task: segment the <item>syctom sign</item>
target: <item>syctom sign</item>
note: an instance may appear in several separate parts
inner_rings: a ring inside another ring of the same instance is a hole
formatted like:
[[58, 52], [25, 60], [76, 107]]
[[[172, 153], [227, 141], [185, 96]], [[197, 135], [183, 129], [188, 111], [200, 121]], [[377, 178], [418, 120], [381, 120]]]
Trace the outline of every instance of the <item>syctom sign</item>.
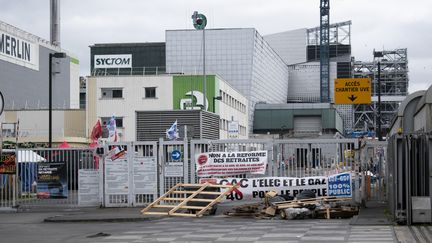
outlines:
[[95, 55], [94, 58], [94, 68], [131, 68], [132, 66], [132, 54], [122, 54], [120, 55]]

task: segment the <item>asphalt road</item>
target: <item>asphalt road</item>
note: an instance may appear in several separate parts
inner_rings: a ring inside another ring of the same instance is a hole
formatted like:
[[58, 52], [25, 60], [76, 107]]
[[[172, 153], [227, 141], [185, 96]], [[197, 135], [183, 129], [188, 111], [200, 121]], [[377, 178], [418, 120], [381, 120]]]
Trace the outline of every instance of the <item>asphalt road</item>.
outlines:
[[23, 243], [49, 243], [53, 242], [70, 243], [122, 243], [129, 242], [133, 243], [142, 242], [266, 242], [390, 242], [396, 242], [393, 226], [355, 226], [349, 225], [350, 220], [315, 220], [266, 220], [248, 219], [219, 216], [209, 216], [201, 218], [165, 218], [134, 222], [126, 222], [108, 223], [100, 222], [78, 223], [49, 223], [43, 222], [44, 218], [57, 215], [53, 212], [44, 212], [41, 213], [0, 214], [0, 242]]

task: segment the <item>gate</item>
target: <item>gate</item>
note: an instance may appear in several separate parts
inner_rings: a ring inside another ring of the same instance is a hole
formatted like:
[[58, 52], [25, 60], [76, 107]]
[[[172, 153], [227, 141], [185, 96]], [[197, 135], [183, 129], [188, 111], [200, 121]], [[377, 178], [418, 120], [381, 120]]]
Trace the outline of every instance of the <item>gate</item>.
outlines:
[[133, 165], [131, 156], [133, 156], [132, 143], [128, 142], [120, 142], [116, 143], [110, 143], [105, 146], [106, 154], [103, 158], [104, 193], [104, 205], [107, 207], [126, 207], [132, 205], [132, 200], [131, 191], [133, 187], [132, 176], [132, 171]]
[[84, 169], [96, 170], [98, 165], [94, 158], [92, 149], [84, 149], [68, 148], [62, 149], [58, 148], [46, 149], [41, 149], [17, 149], [17, 186], [16, 188], [17, 202], [18, 207], [38, 207], [42, 206], [57, 207], [74, 207], [78, 206], [78, 178], [79, 170]]
[[364, 183], [362, 187], [364, 191], [364, 200], [369, 201], [386, 201], [386, 172], [385, 174], [387, 159], [386, 160], [387, 148], [387, 141], [365, 141], [362, 147], [361, 160], [362, 161], [361, 168], [361, 174], [364, 179]]
[[159, 170], [157, 160], [157, 142], [136, 142], [132, 143], [128, 143], [108, 143], [106, 147], [107, 153], [104, 157], [104, 205], [107, 207], [121, 207], [140, 206], [145, 205], [155, 200], [158, 196], [158, 186]]
[[159, 141], [159, 162], [161, 167], [161, 171], [159, 179], [159, 191], [160, 195], [164, 194], [167, 191], [174, 186], [179, 183], [187, 183], [191, 182], [191, 178], [195, 176], [195, 171], [190, 170], [193, 160], [190, 159], [189, 152], [188, 141], [165, 141], [161, 139]]
[[149, 203], [153, 202], [158, 196], [159, 181], [158, 179], [160, 171], [157, 160], [157, 142], [134, 142], [133, 145], [134, 150], [133, 157], [133, 200], [132, 205], [137, 206], [147, 205]]
[[276, 176], [298, 177], [319, 176], [326, 176], [343, 172], [349, 172], [354, 171], [356, 166], [358, 163], [358, 140], [354, 139], [298, 139], [294, 140], [274, 140], [275, 154], [275, 166], [273, 174]]

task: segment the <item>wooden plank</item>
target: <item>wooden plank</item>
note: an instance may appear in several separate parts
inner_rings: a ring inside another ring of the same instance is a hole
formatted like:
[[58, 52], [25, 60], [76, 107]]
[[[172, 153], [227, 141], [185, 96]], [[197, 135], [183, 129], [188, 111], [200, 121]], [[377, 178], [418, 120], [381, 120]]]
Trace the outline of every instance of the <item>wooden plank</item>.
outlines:
[[216, 198], [211, 202], [204, 208], [195, 214], [197, 214], [197, 216], [202, 216], [202, 214], [216, 203], [220, 201], [224, 197], [227, 195], [229, 195], [234, 189], [238, 187], [238, 185], [232, 185], [227, 191]]
[[153, 205], [153, 208], [171, 208], [175, 207], [175, 205]]
[[[231, 185], [222, 185], [212, 184], [208, 184], [208, 187], [217, 188], [229, 188], [233, 186]], [[200, 187], [205, 184], [181, 184], [181, 186], [186, 187]]]
[[195, 199], [190, 199], [190, 201], [197, 202], [212, 202], [215, 200], [213, 199], [204, 199], [196, 198], [198, 199], [193, 198]]
[[[212, 192], [202, 191], [198, 194], [214, 195], [219, 195], [223, 193], [224, 192]], [[196, 191], [173, 191], [173, 193], [182, 194], [182, 193], [187, 194], [192, 194]]]
[[187, 199], [185, 198], [175, 198], [168, 197], [161, 199], [164, 201], [182, 201]]
[[[173, 208], [177, 206], [178, 205], [155, 205], [152, 207], [157, 208]], [[205, 207], [199, 206], [183, 206], [180, 208], [185, 209], [202, 209]]]
[[202, 191], [206, 189], [209, 184], [207, 183], [205, 183], [197, 190], [175, 207], [169, 211], [170, 216], [172, 214], [183, 206], [190, 201]]
[[149, 211], [145, 212], [142, 214], [151, 215], [168, 215], [168, 212], [147, 212]]
[[191, 217], [198, 217], [198, 215], [194, 214], [179, 213], [173, 213], [169, 214], [172, 216], [176, 216]]
[[326, 203], [330, 202], [339, 201], [352, 200], [352, 198], [348, 197], [339, 197], [341, 198], [335, 197], [320, 197], [318, 198], [312, 198], [308, 199], [296, 200], [280, 202], [273, 203], [273, 205], [277, 206], [278, 209], [288, 208], [297, 207], [295, 206], [290, 206], [293, 205], [300, 205], [300, 206], [313, 204], [320, 203]]
[[214, 200], [212, 199], [196, 199], [194, 198], [187, 200], [187, 198], [165, 198], [162, 200], [169, 201], [188, 201], [203, 202], [211, 202]]
[[180, 185], [180, 183], [176, 185], [169, 190], [164, 194], [161, 196], [156, 200], [150, 204], [145, 208], [141, 210], [141, 214], [142, 213], [149, 211], [152, 207], [152, 206], [157, 204], [165, 197], [171, 193], [172, 193], [172, 191], [176, 190]]

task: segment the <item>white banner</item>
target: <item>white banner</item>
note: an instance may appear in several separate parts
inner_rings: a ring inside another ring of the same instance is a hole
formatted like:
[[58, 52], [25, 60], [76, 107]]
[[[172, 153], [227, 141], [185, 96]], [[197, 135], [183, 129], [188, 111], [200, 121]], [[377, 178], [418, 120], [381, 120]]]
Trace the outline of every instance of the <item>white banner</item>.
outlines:
[[198, 154], [195, 156], [197, 176], [201, 177], [216, 176], [221, 176], [236, 175], [245, 173], [258, 174], [265, 174], [267, 164], [267, 160], [268, 156], [267, 151], [252, 151], [248, 152], [211, 152]]
[[274, 191], [278, 193], [278, 195], [286, 195], [296, 197], [304, 190], [310, 190], [314, 192], [317, 197], [327, 196], [346, 197], [352, 197], [351, 184], [351, 173], [340, 173], [342, 174], [333, 175], [328, 177], [324, 176], [306, 177], [299, 178], [293, 177], [274, 177], [252, 178], [204, 178], [200, 179], [200, 183], [208, 182], [214, 184], [231, 185], [235, 184], [240, 186], [229, 195], [227, 195], [227, 199], [232, 200], [247, 200], [264, 198], [266, 193], [270, 191]]
[[99, 171], [95, 170], [85, 169], [78, 169], [78, 180], [79, 184], [78, 189], [78, 205], [85, 205], [89, 206], [100, 205], [99, 192], [100, 194], [99, 181], [100, 176]]
[[6, 61], [29, 68], [36, 70], [39, 70], [39, 45], [31, 41], [25, 40], [6, 32], [0, 31], [0, 59]]
[[132, 54], [122, 54], [120, 55], [95, 55], [94, 58], [94, 68], [131, 68], [132, 66]]
[[157, 186], [157, 157], [143, 157], [135, 156], [133, 163], [133, 172], [134, 194], [157, 194], [158, 187]]

